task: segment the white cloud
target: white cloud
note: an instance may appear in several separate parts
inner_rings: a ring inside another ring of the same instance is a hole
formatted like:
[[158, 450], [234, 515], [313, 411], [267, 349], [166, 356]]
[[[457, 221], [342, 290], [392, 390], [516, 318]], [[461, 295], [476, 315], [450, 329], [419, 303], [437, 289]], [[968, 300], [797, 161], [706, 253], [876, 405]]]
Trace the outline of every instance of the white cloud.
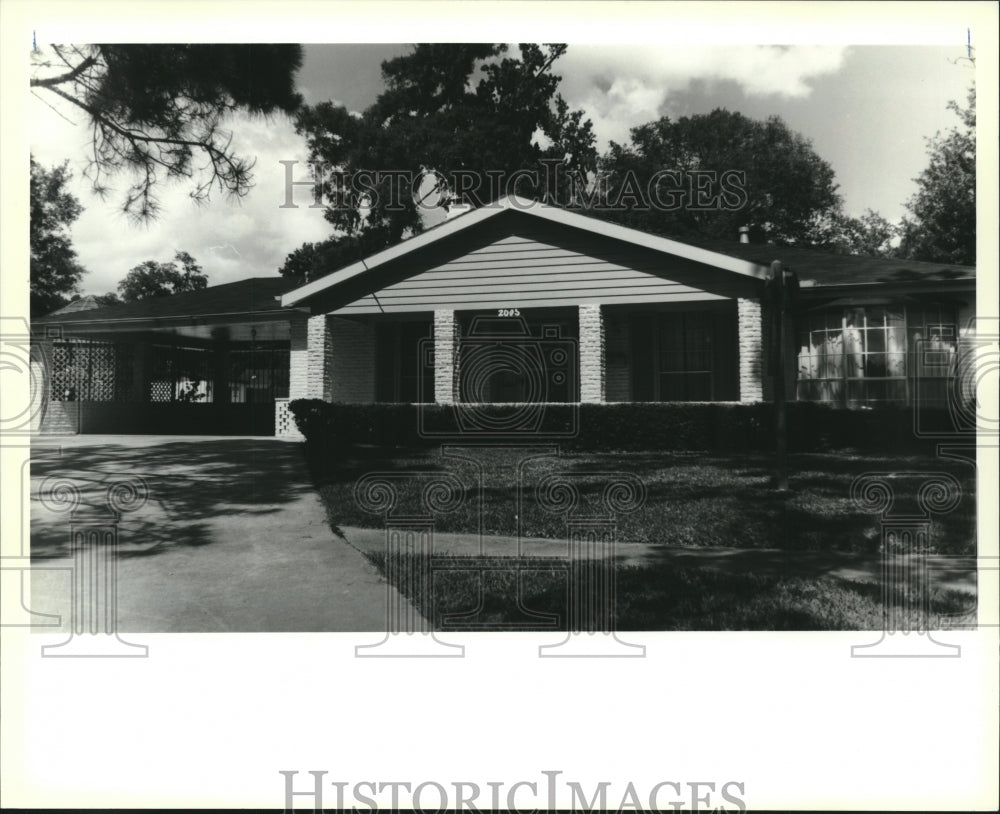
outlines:
[[[89, 271], [82, 285], [85, 294], [112, 291], [129, 269], [145, 260], [170, 261], [177, 250], [189, 251], [204, 267], [213, 284], [276, 273], [287, 254], [305, 242], [329, 237], [332, 228], [323, 220], [321, 210], [309, 208], [310, 194], [306, 187], [295, 187], [295, 209], [280, 208], [285, 199], [285, 169], [278, 161], [307, 159], [306, 145], [287, 118], [255, 119], [239, 116], [232, 121], [236, 152], [257, 157], [256, 182], [247, 199], [233, 203], [216, 193], [210, 203], [200, 208], [189, 199], [190, 183], [163, 185], [160, 191], [164, 210], [159, 220], [146, 226], [131, 226], [117, 209], [120, 198], [113, 193], [106, 202], [95, 197], [82, 174], [89, 144], [89, 128], [80, 113], [66, 103], [50, 99], [61, 115], [36, 98], [28, 111], [32, 121], [32, 149], [35, 157], [48, 167], [70, 158], [75, 175], [72, 189], [86, 209], [73, 228], [73, 237], [81, 262]], [[735, 81], [746, 94], [800, 98], [810, 93], [810, 81], [841, 68], [846, 49], [837, 47], [714, 46], [710, 47], [573, 45], [556, 66], [563, 79], [560, 89], [572, 108], [583, 108], [593, 121], [602, 151], [610, 140], [626, 142], [630, 127], [658, 118], [669, 94], [684, 90], [694, 81]], [[309, 175], [303, 163], [293, 173], [294, 180], [305, 180]], [[127, 179], [116, 177], [111, 181], [123, 186]]]
[[802, 98], [810, 95], [812, 79], [840, 70], [847, 48], [836, 46], [732, 46], [691, 47], [635, 45], [628, 46], [574, 45], [560, 61], [556, 69], [564, 77], [560, 90], [572, 108], [583, 108], [593, 122], [601, 150], [610, 140], [625, 142], [631, 127], [655, 119], [669, 94], [684, 90], [696, 81], [733, 81], [748, 95], [771, 95], [788, 98]]
[[[307, 241], [323, 240], [332, 232], [319, 209], [310, 209], [311, 195], [305, 187], [296, 187], [293, 199], [298, 209], [281, 209], [285, 199], [285, 168], [279, 160], [307, 160], [305, 143], [285, 116], [263, 119], [238, 116], [230, 124], [234, 133], [233, 146], [238, 154], [256, 157], [255, 185], [244, 200], [232, 201], [215, 191], [210, 202], [200, 207], [189, 198], [189, 182], [163, 184], [159, 192], [164, 211], [156, 221], [144, 226], [131, 225], [119, 211], [120, 197], [112, 191], [106, 202], [95, 196], [81, 173], [86, 164], [86, 124], [71, 125], [36, 99], [30, 112], [33, 119], [32, 153], [45, 167], [57, 164], [68, 158], [75, 175], [72, 188], [85, 210], [73, 227], [72, 236], [80, 261], [89, 272], [82, 281], [83, 293], [111, 292], [131, 268], [146, 260], [171, 261], [177, 250], [189, 251], [203, 267], [213, 285], [251, 277], [275, 275], [288, 253]], [[309, 176], [304, 164], [294, 169], [293, 180], [305, 180]], [[123, 188], [128, 178], [117, 175], [110, 182]], [[74, 119], [80, 119], [64, 107], [59, 110]]]

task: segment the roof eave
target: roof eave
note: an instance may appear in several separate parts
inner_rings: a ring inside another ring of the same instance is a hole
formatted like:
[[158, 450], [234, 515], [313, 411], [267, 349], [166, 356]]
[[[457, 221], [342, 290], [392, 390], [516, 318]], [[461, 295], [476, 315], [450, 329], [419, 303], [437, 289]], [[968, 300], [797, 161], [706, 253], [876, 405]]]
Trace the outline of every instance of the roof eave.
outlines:
[[46, 318], [32, 321], [32, 325], [45, 326], [63, 326], [78, 329], [94, 326], [127, 327], [132, 325], [173, 323], [194, 324], [207, 321], [280, 321], [289, 319], [296, 315], [303, 315], [303, 309], [296, 308], [278, 310], [235, 312], [222, 312], [205, 314], [170, 315], [156, 316], [108, 318], [102, 319], [63, 319], [51, 320]]
[[769, 267], [727, 255], [586, 216], [582, 214], [515, 196], [509, 197], [461, 215], [430, 230], [284, 294], [281, 298], [282, 306], [287, 307], [302, 303], [312, 297], [364, 273], [474, 226], [502, 212], [518, 211], [571, 228], [578, 228], [638, 246], [672, 255], [762, 281], [767, 279]]

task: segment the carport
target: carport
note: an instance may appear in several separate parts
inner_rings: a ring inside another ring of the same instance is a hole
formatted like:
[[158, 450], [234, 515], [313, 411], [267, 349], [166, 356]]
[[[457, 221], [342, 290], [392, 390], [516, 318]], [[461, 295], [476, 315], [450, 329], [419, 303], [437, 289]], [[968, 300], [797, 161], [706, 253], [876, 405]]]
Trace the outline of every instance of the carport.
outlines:
[[32, 385], [36, 390], [35, 430], [40, 433], [75, 433], [275, 435], [277, 406], [288, 398], [291, 324], [306, 317], [295, 309], [282, 308], [276, 298], [295, 283], [285, 278], [255, 278], [193, 292], [107, 307], [74, 310], [72, 306], [32, 322]]

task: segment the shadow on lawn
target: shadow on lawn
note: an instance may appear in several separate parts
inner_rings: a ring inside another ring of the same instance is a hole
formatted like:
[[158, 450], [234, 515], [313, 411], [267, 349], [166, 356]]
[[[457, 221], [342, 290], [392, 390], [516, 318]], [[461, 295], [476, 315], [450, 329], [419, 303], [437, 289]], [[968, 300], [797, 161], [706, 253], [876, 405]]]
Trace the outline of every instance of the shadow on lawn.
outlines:
[[[639, 565], [593, 565], [597, 572], [615, 568], [617, 587], [613, 604], [616, 629], [624, 631], [713, 630], [880, 630], [883, 625], [882, 586], [878, 583], [811, 575], [807, 577], [742, 570], [726, 571], [662, 561]], [[396, 585], [439, 630], [566, 630], [569, 617], [567, 601], [570, 573], [565, 569], [512, 558], [481, 558], [467, 568], [445, 556], [431, 559], [431, 580], [404, 579]], [[930, 628], [942, 628], [948, 616], [967, 613], [976, 600], [964, 592], [934, 590], [929, 598]], [[393, 575], [412, 574], [428, 567], [426, 558], [405, 556], [394, 562]], [[369, 560], [386, 574], [384, 555], [368, 554]], [[916, 610], [906, 616], [915, 630], [923, 620]]]
[[[923, 475], [943, 470], [953, 473], [962, 484], [964, 496], [958, 510], [931, 519], [932, 549], [946, 554], [975, 552], [975, 472], [967, 463], [909, 456], [862, 456], [850, 454], [798, 454], [790, 456], [791, 492], [781, 494], [770, 487], [769, 458], [757, 455], [702, 455], [695, 453], [570, 453], [533, 460], [518, 470], [518, 452], [500, 447], [492, 454], [481, 492], [478, 481], [480, 470], [468, 463], [441, 457], [439, 451], [356, 449], [323, 467], [320, 490], [332, 524], [379, 527], [384, 518], [363, 512], [354, 499], [353, 484], [365, 474], [382, 470], [400, 475], [398, 514], [420, 513], [420, 489], [407, 487], [405, 473], [417, 470], [448, 470], [466, 485], [465, 504], [456, 511], [434, 517], [438, 531], [493, 534], [565, 540], [566, 517], [544, 511], [537, 503], [534, 488], [543, 477], [560, 471], [572, 476], [581, 496], [577, 516], [606, 514], [600, 499], [610, 471], [637, 474], [647, 487], [647, 501], [639, 511], [617, 517], [619, 541], [701, 547], [781, 548], [792, 551], [844, 551], [874, 554], [879, 548], [881, 518], [858, 509], [851, 499], [851, 482], [864, 472], [919, 473], [912, 478], [898, 478], [897, 512], [918, 514], [915, 498]], [[523, 478], [521, 511], [517, 511], [518, 471]]]
[[32, 495], [31, 551], [33, 560], [68, 556], [69, 516], [47, 510], [39, 501], [39, 490], [47, 477], [67, 478], [79, 489], [82, 511], [90, 510], [106, 515], [106, 488], [119, 481], [141, 478], [148, 488], [148, 503], [136, 512], [122, 515], [119, 525], [120, 557], [149, 557], [180, 546], [200, 546], [212, 544], [209, 520], [223, 514], [233, 514], [252, 524], [254, 517], [277, 511], [279, 506], [313, 489], [304, 475], [301, 445], [253, 439], [198, 440], [194, 441], [169, 441], [148, 445], [107, 443], [63, 448], [61, 455], [50, 454], [31, 463]]

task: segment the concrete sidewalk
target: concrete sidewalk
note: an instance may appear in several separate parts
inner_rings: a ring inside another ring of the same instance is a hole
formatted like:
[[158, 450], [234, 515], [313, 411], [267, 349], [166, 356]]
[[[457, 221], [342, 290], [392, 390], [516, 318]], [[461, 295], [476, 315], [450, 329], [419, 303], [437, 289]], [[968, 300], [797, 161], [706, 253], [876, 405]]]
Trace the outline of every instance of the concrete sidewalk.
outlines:
[[112, 483], [142, 480], [149, 494], [144, 506], [123, 516], [119, 525], [118, 592], [118, 627], [123, 632], [319, 632], [385, 631], [388, 586], [362, 554], [331, 532], [322, 504], [313, 489], [297, 443], [265, 438], [120, 436], [36, 438], [32, 450], [31, 534], [32, 560], [31, 606], [33, 611], [60, 614], [66, 631], [70, 621], [68, 514], [54, 511], [38, 494], [56, 483], [48, 478], [68, 479], [79, 491], [82, 511], [105, 512], [105, 492]]
[[[711, 547], [702, 548], [630, 543], [618, 543], [616, 547], [616, 559], [620, 564], [630, 566], [653, 566], [667, 563], [681, 567], [709, 568], [730, 573], [780, 577], [827, 578], [853, 582], [881, 583], [882, 577], [882, 560], [880, 556], [835, 552], [798, 552], [779, 549], [750, 549]], [[443, 555], [469, 556], [566, 558], [569, 552], [567, 541], [539, 539], [523, 539], [501, 536], [434, 532], [434, 552]], [[929, 555], [928, 566], [932, 588], [976, 593], [976, 557], [955, 557]], [[340, 531], [352, 545], [364, 551], [381, 552], [385, 551], [385, 534], [383, 530], [341, 527]], [[906, 574], [905, 564], [897, 557], [897, 577]]]

